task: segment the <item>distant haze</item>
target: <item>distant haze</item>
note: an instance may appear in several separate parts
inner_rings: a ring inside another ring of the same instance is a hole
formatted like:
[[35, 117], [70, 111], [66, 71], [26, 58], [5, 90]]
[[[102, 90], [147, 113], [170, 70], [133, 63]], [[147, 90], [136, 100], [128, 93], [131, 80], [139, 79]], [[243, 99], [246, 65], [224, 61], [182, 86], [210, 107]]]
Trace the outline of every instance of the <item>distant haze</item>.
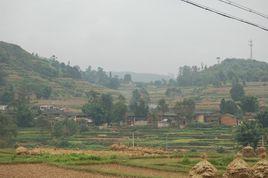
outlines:
[[[199, 65], [203, 63], [209, 65], [216, 63], [216, 57], [224, 58], [228, 57], [249, 58], [249, 40], [252, 39], [254, 43], [254, 58], [268, 62], [268, 32], [216, 15], [189, 5], [177, 0], [0, 0], [0, 41], [4, 41], [17, 44], [30, 52], [34, 52], [46, 57], [56, 55], [60, 61], [66, 62], [70, 61], [72, 65], [79, 65], [83, 70], [89, 65], [95, 67], [100, 66], [109, 71], [132, 71], [136, 72], [166, 74], [171, 73], [176, 74], [179, 66], [184, 65]], [[268, 20], [260, 18], [223, 4], [215, 0], [194, 0], [197, 2], [268, 27]], [[268, 15], [268, 0], [234, 0], [233, 1], [250, 7]]]

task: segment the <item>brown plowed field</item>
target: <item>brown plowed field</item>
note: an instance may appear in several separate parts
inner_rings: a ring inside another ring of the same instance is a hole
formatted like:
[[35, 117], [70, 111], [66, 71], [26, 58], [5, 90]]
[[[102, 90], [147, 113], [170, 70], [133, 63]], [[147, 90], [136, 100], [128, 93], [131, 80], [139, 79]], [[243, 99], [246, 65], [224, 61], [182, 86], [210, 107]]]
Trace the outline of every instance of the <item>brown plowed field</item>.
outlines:
[[105, 176], [103, 175], [85, 172], [66, 169], [56, 167], [43, 164], [10, 164], [5, 165], [0, 165], [0, 178], [114, 178], [110, 176]]

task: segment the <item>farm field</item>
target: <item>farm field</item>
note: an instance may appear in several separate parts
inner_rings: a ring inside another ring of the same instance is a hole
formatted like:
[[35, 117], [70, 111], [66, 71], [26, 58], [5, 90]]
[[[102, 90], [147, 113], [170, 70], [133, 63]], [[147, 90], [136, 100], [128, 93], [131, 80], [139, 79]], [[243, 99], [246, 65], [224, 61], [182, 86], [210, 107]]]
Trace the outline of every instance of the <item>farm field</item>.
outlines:
[[[226, 151], [232, 152], [237, 150], [237, 146], [232, 135], [233, 129], [225, 127], [208, 128], [184, 129], [169, 128], [155, 129], [146, 127], [127, 128], [115, 129], [111, 128], [102, 130], [96, 128], [92, 128], [88, 131], [77, 134], [67, 139], [67, 148], [72, 149], [76, 148], [80, 149], [103, 150], [108, 150], [111, 145], [116, 143], [120, 143], [128, 146], [132, 146], [132, 132], [134, 132], [134, 142], [135, 146], [144, 147], [148, 147], [172, 150], [185, 150], [194, 152], [197, 151], [204, 151], [214, 150], [220, 147]], [[37, 129], [21, 129], [18, 133], [16, 140], [17, 144], [29, 147], [48, 146], [54, 143], [47, 131], [41, 131]]]
[[[0, 150], [0, 163], [3, 169], [8, 170], [3, 167], [3, 164], [18, 164], [18, 171], [24, 164], [29, 167], [34, 166], [40, 167], [44, 166], [48, 169], [55, 169], [50, 166], [56, 166], [56, 171], [63, 171], [59, 167], [67, 169], [79, 171], [86, 177], [92, 174], [98, 176], [100, 174], [104, 176], [125, 177], [186, 177], [188, 172], [200, 159], [201, 153], [208, 153], [208, 158], [217, 168], [221, 175], [225, 170], [227, 164], [232, 161], [235, 154], [239, 149], [236, 145], [232, 137], [232, 128], [225, 128], [221, 127], [217, 128], [177, 129], [156, 129], [141, 127], [135, 128], [123, 128], [118, 130], [112, 129], [101, 130], [93, 128], [89, 131], [78, 134], [69, 138], [67, 148], [62, 149], [60, 148], [55, 149], [51, 144], [52, 140], [48, 132], [35, 129], [20, 129], [18, 135], [16, 142], [20, 145], [35, 149], [34, 153], [39, 150], [41, 154], [35, 155], [15, 155], [15, 149]], [[162, 155], [144, 153], [143, 151], [137, 152], [114, 150], [111, 149], [111, 145], [117, 143], [123, 144], [132, 147], [132, 142], [131, 135], [134, 130], [135, 134], [135, 147], [142, 148], [152, 148], [166, 150]], [[251, 159], [247, 162], [254, 164], [258, 159]], [[48, 164], [49, 166], [42, 164]]]
[[91, 178], [113, 178], [114, 176], [101, 175], [96, 173], [92, 173], [67, 169], [55, 167], [56, 166], [51, 166], [44, 164], [15, 164], [13, 165], [7, 164], [5, 165], [0, 165], [0, 177], [4, 177], [23, 178], [43, 178], [47, 177], [58, 178], [72, 178], [76, 177]]
[[[58, 149], [59, 153], [53, 153], [53, 152], [36, 155], [16, 155], [14, 149], [2, 149], [0, 152], [0, 175], [4, 177], [28, 177], [30, 173], [34, 177], [42, 177], [41, 174], [45, 177], [59, 177], [78, 177], [127, 177], [142, 177], [152, 178], [161, 177], [165, 178], [167, 177], [176, 178], [174, 177], [182, 178], [187, 177], [188, 172], [197, 162], [201, 160], [200, 153], [195, 152], [179, 153], [175, 153], [171, 152], [166, 154], [160, 155], [134, 156], [123, 154], [122, 152], [110, 151], [97, 151], [89, 153], [84, 152], [78, 153], [70, 153], [78, 150], [69, 150], [69, 154]], [[208, 159], [219, 171], [219, 175], [223, 174], [227, 165], [234, 159], [234, 154], [227, 154], [229, 155], [213, 152], [208, 152]], [[258, 160], [258, 158], [245, 159], [251, 165], [255, 164]]]

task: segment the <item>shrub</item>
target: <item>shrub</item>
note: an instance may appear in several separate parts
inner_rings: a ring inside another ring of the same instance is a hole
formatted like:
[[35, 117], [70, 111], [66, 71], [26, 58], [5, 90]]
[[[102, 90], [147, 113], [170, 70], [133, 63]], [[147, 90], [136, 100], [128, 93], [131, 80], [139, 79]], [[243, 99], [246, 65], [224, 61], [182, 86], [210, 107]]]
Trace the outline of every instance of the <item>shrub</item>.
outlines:
[[221, 153], [223, 153], [227, 151], [222, 147], [220, 146], [216, 148], [216, 152]]

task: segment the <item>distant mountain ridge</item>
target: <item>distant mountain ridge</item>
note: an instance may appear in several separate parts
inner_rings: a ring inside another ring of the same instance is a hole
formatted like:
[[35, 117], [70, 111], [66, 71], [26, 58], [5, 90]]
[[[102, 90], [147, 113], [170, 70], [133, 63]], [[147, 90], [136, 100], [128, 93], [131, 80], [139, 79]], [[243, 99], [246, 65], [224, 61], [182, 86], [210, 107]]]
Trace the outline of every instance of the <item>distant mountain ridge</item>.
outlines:
[[169, 75], [165, 75], [149, 73], [143, 73], [131, 72], [125, 71], [123, 72], [112, 72], [112, 75], [115, 76], [117, 75], [119, 78], [124, 78], [125, 73], [126, 74], [130, 74], [132, 76], [132, 80], [135, 82], [149, 82], [159, 80], [165, 79], [164, 80], [174, 79], [175, 78]]

